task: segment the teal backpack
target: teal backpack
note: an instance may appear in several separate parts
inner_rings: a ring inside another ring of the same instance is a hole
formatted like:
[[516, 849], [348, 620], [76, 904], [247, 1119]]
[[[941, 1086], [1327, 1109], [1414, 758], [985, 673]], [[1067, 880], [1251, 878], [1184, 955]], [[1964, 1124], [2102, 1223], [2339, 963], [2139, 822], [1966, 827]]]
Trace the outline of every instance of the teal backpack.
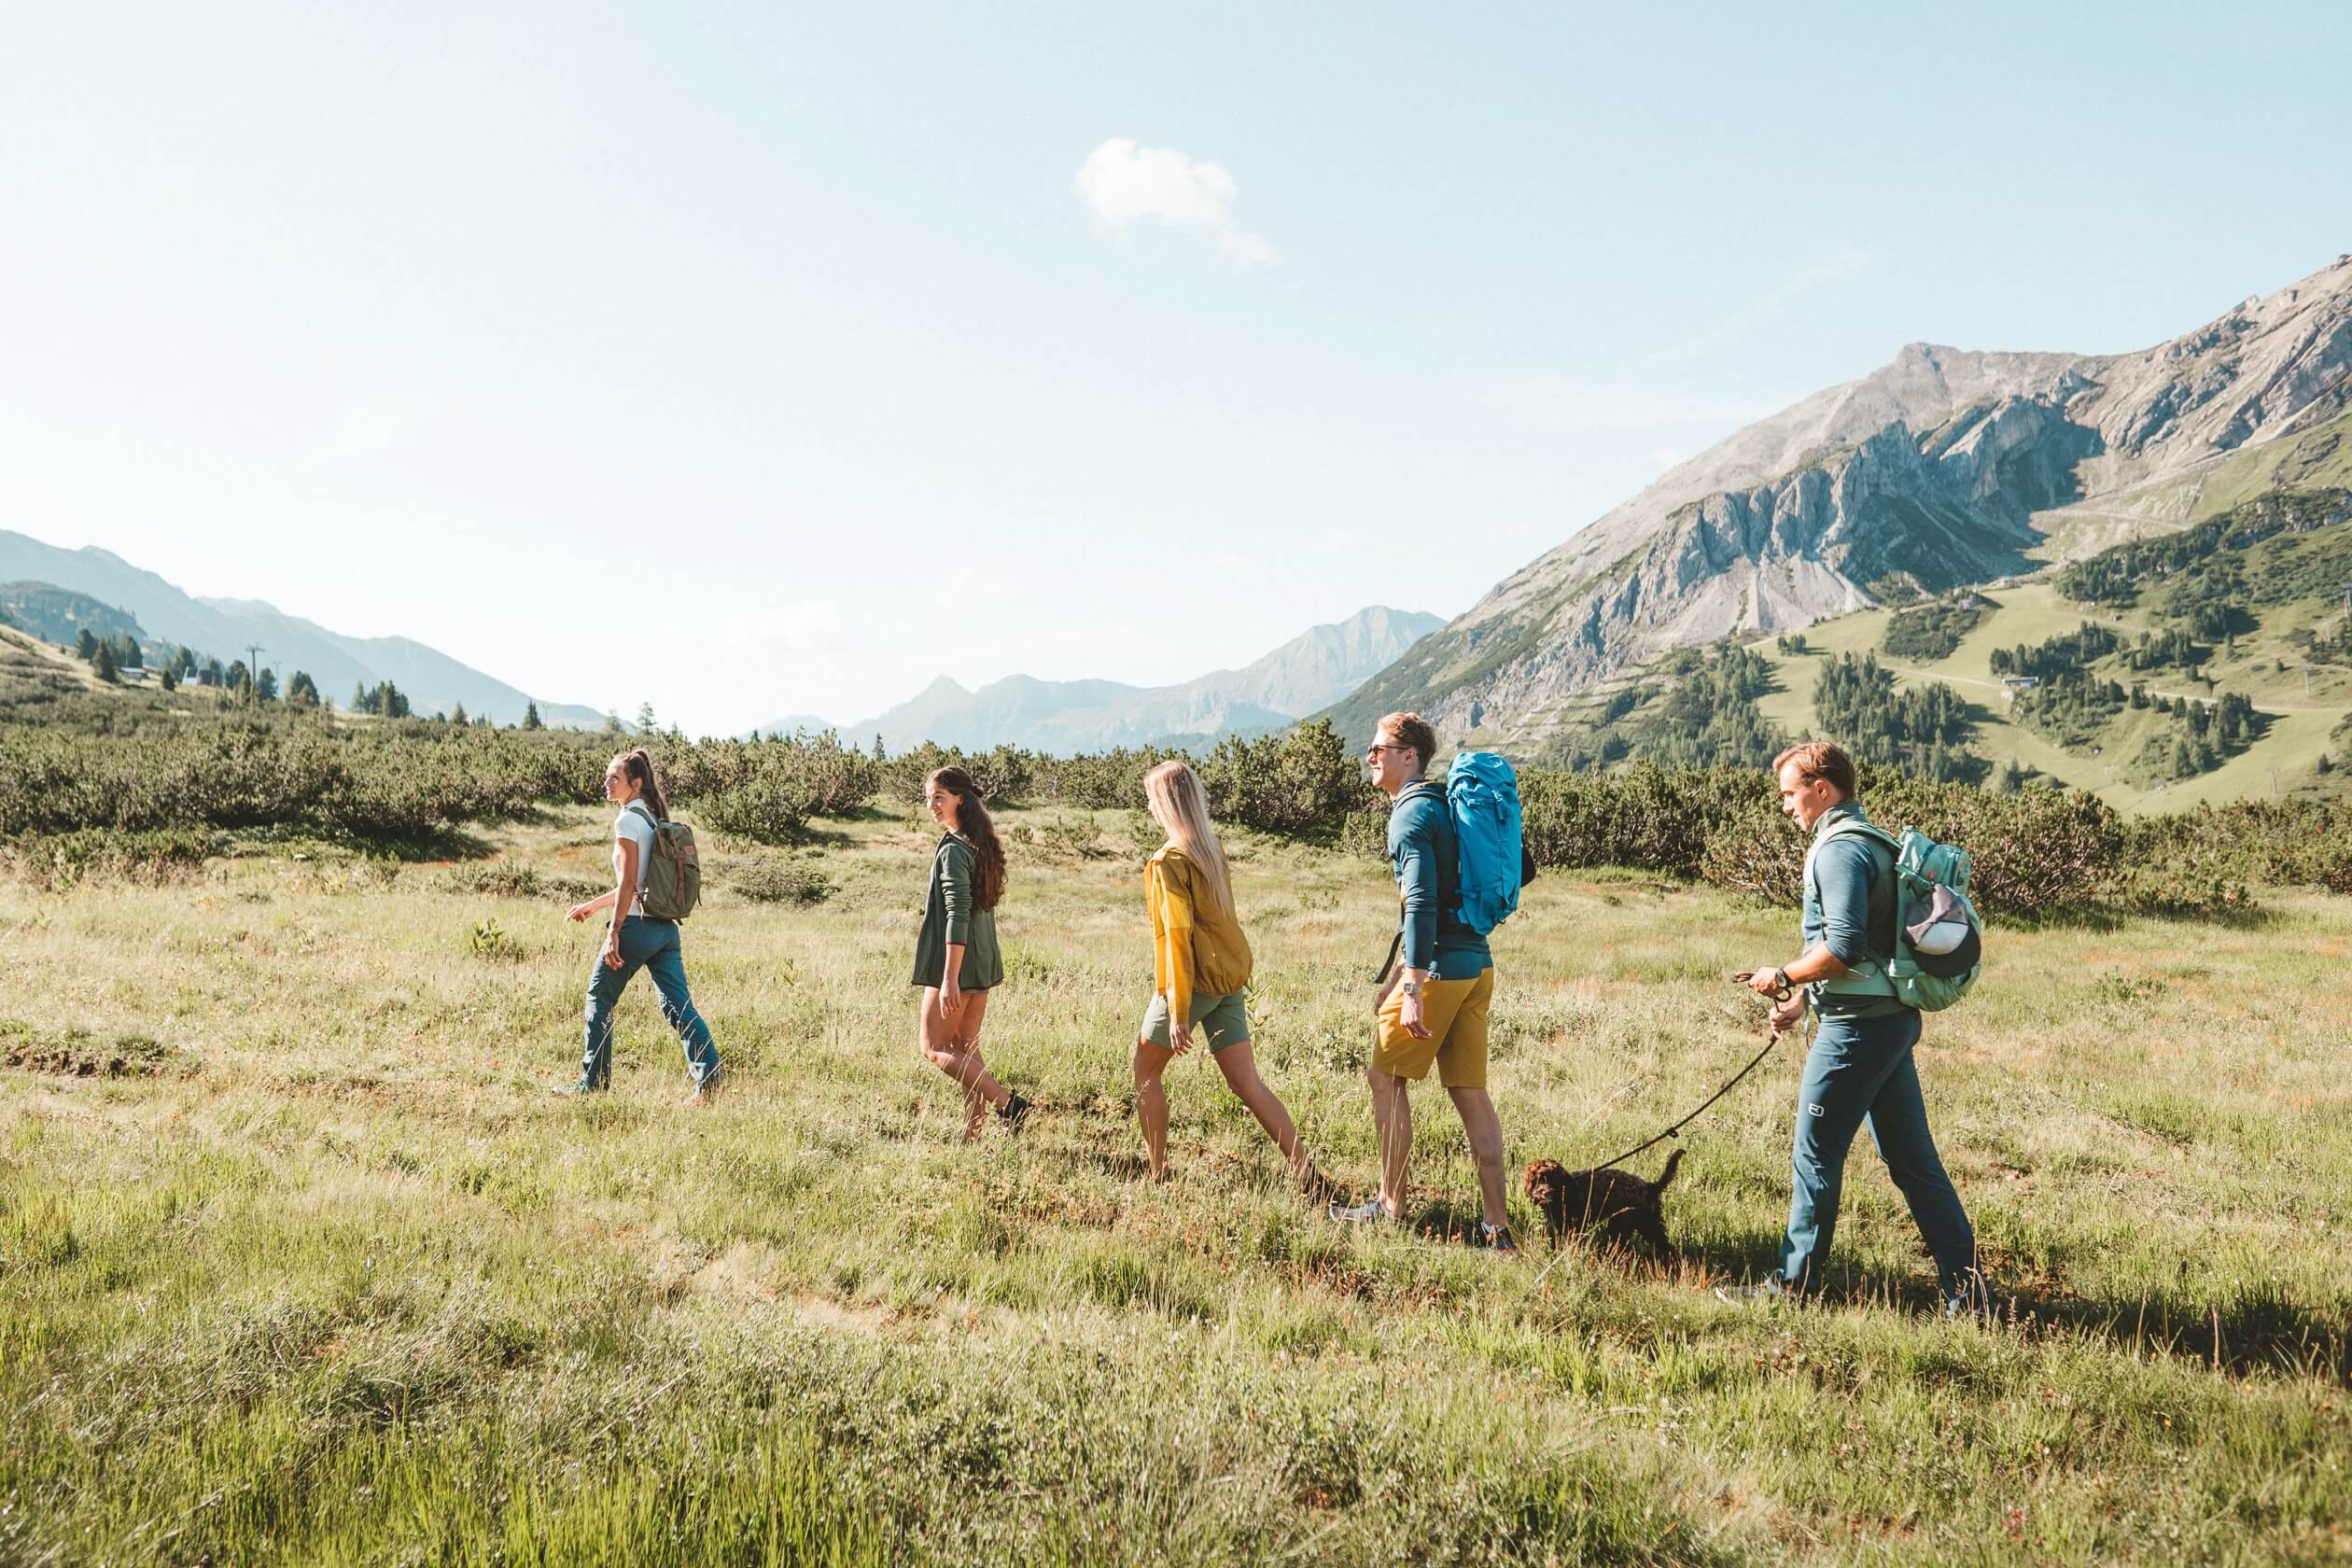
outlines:
[[1462, 921], [1483, 937], [1516, 911], [1527, 864], [1523, 856], [1521, 807], [1511, 765], [1499, 754], [1459, 751], [1451, 760], [1444, 791], [1457, 842], [1457, 912]]
[[1809, 892], [1813, 892], [1813, 856], [1821, 845], [1840, 836], [1861, 837], [1884, 847], [1893, 856], [1897, 902], [1896, 950], [1889, 960], [1870, 959], [1841, 976], [1819, 985], [1825, 994], [1894, 998], [1904, 1005], [1926, 1012], [1940, 1011], [1957, 1002], [1974, 984], [1981, 969], [1981, 923], [1967, 893], [1972, 864], [1966, 849], [1937, 843], [1915, 828], [1906, 828], [1898, 839], [1872, 824], [1850, 819], [1837, 823], [1806, 858], [1804, 874]]

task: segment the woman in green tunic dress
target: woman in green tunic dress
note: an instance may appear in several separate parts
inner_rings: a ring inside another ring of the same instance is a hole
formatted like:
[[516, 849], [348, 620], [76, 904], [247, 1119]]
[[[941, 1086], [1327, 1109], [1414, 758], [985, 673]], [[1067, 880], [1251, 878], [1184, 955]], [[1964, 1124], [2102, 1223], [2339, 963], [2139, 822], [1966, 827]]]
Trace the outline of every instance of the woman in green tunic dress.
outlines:
[[1030, 1110], [1029, 1102], [988, 1073], [977, 1046], [990, 991], [1004, 979], [993, 913], [1004, 887], [1006, 858], [975, 783], [965, 770], [951, 765], [931, 773], [925, 786], [929, 812], [945, 831], [934, 854], [923, 923], [917, 941], [912, 983], [922, 989], [917, 1043], [921, 1055], [961, 1085], [966, 1100], [965, 1140], [980, 1137], [991, 1107], [1009, 1130], [1018, 1131]]

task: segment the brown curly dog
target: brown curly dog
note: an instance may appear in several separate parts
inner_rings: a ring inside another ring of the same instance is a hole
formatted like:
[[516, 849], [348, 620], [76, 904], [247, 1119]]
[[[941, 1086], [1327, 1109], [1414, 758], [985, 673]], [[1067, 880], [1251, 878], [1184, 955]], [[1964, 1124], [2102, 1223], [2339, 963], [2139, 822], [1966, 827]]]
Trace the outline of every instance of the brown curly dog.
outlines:
[[1622, 1169], [1609, 1169], [1569, 1171], [1554, 1160], [1539, 1160], [1528, 1166], [1524, 1178], [1525, 1194], [1542, 1213], [1548, 1235], [1555, 1244], [1569, 1231], [1592, 1231], [1603, 1241], [1637, 1244], [1660, 1257], [1673, 1251], [1662, 1222], [1660, 1196], [1672, 1180], [1684, 1151], [1677, 1147], [1670, 1155], [1659, 1178], [1652, 1183]]

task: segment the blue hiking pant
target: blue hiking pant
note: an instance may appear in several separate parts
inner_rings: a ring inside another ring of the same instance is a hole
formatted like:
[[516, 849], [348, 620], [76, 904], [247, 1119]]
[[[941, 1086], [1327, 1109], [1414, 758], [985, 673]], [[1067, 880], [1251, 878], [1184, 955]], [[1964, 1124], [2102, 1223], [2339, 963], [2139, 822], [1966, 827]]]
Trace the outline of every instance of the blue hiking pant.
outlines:
[[1782, 1284], [1795, 1290], [1816, 1289], [1824, 1282], [1841, 1197], [1844, 1164], [1857, 1128], [1865, 1122], [1933, 1257], [1944, 1289], [1950, 1293], [1975, 1264], [1975, 1243], [1970, 1223], [1942, 1166], [1929, 1128], [1912, 1054], [1922, 1030], [1919, 1013], [1907, 1008], [1888, 1016], [1862, 1020], [1832, 1016], [1821, 1018], [1803, 1071], [1794, 1142], [1792, 1202], [1780, 1269]]
[[679, 929], [677, 923], [629, 916], [619, 926], [619, 947], [623, 961], [618, 970], [606, 966], [599, 947], [588, 987], [585, 1007], [585, 1047], [581, 1064], [583, 1083], [598, 1087], [607, 1086], [610, 1076], [614, 1009], [627, 983], [642, 967], [651, 976], [660, 997], [663, 1014], [680, 1038], [694, 1082], [700, 1085], [719, 1071], [720, 1058], [707, 1028], [691, 1000], [680, 950]]

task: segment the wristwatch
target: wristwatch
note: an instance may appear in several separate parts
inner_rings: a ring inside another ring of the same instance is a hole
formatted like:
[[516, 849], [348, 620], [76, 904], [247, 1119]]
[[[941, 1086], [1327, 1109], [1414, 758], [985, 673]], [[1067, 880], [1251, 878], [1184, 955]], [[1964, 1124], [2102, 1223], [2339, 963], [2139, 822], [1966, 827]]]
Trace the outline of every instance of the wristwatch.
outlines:
[[1422, 983], [1407, 979], [1400, 982], [1400, 994], [1408, 997], [1420, 997], [1422, 993]]

